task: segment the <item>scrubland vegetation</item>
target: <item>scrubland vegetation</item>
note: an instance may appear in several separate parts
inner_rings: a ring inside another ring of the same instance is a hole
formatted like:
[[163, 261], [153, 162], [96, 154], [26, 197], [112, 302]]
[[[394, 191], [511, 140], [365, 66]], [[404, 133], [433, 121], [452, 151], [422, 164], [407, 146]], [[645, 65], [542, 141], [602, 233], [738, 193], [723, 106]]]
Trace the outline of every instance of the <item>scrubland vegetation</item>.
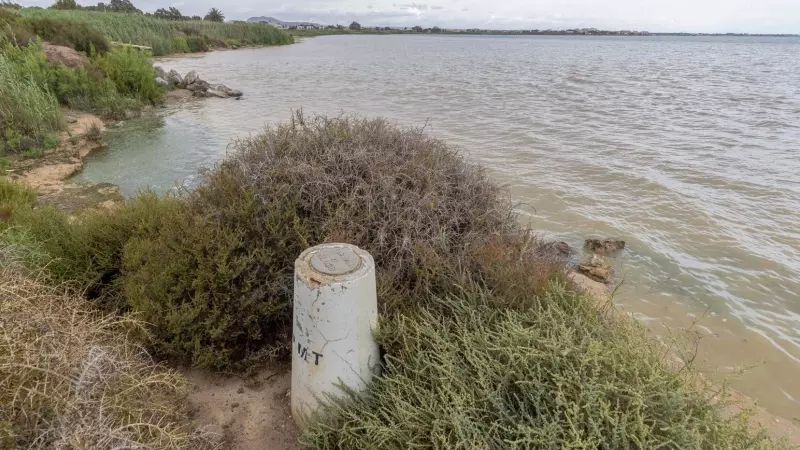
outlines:
[[[370, 251], [376, 260], [381, 318], [379, 340], [385, 354], [384, 370], [364, 394], [340, 400], [303, 437], [308, 446], [319, 449], [512, 448], [787, 448], [749, 424], [747, 412], [732, 413], [723, 386], [711, 386], [689, 366], [678, 372], [663, 363], [670, 353], [637, 323], [574, 291], [555, 252], [519, 225], [507, 193], [453, 149], [417, 129], [401, 129], [379, 119], [306, 117], [297, 114], [290, 122], [238, 143], [223, 161], [207, 171], [196, 190], [164, 197], [144, 192], [117, 210], [88, 211], [71, 218], [48, 207], [31, 208], [32, 192], [6, 181], [0, 184], [0, 204], [8, 211], [0, 225], [0, 240], [6, 261], [11, 255], [25, 274], [36, 273], [43, 284], [83, 294], [79, 307], [118, 317], [132, 314], [145, 323], [148, 337], [141, 341], [153, 355], [210, 369], [245, 372], [266, 361], [286, 361], [290, 342], [293, 261], [304, 248], [324, 242], [350, 242]], [[0, 380], [9, 380], [4, 391], [24, 390], [29, 376], [12, 373], [24, 361], [15, 346], [36, 349], [36, 336], [60, 333], [64, 325], [57, 321], [0, 343]], [[0, 424], [22, 436], [37, 434], [29, 409], [8, 411], [4, 403]], [[155, 400], [180, 405], [170, 372], [147, 363], [132, 373], [159, 377], [165, 383]], [[59, 374], [92, 360], [91, 351], [76, 359], [67, 351], [51, 355], [47, 368]], [[17, 276], [4, 291], [24, 292], [11, 303], [24, 305], [52, 287], [27, 288], [31, 282]], [[134, 433], [133, 439], [149, 440], [151, 448], [180, 448], [180, 443]], [[69, 419], [69, 409], [51, 409], [50, 422]], [[141, 408], [136, 396], [120, 401], [127, 408]], [[83, 347], [82, 340], [59, 339], [61, 345]], [[135, 340], [140, 333], [119, 333], [120, 339]]]
[[207, 51], [214, 48], [237, 47], [259, 45], [281, 45], [293, 43], [293, 37], [287, 33], [267, 24], [238, 22], [228, 23], [209, 20], [166, 20], [155, 17], [132, 13], [45, 9], [26, 8], [21, 11], [23, 16], [33, 18], [66, 20], [86, 26], [98, 32], [111, 41], [151, 47], [155, 56], [177, 53], [183, 53]]
[[[0, 155], [40, 156], [64, 126], [60, 110], [61, 105], [83, 111], [95, 113], [106, 119], [123, 119], [137, 112], [144, 106], [161, 102], [164, 89], [155, 83], [155, 73], [150, 64], [149, 57], [169, 53], [207, 51], [211, 48], [287, 44], [293, 42], [291, 35], [265, 24], [228, 23], [212, 20], [222, 17], [220, 11], [210, 11], [210, 20], [168, 20], [151, 15], [144, 15], [129, 3], [121, 0], [114, 10], [87, 10], [70, 1], [59, 1], [51, 8], [22, 8], [10, 3], [0, 3]], [[42, 42], [69, 47], [86, 55], [86, 62], [69, 68], [58, 62], [46, 61]], [[111, 41], [152, 47], [152, 53], [126, 46], [113, 45]]]
[[[64, 128], [60, 105], [95, 113], [105, 118], [121, 120], [145, 105], [161, 102], [164, 90], [154, 82], [155, 72], [149, 64], [148, 55], [129, 48], [111, 48], [103, 36], [81, 25], [66, 21], [20, 17], [18, 11], [0, 8], [0, 110], [1, 152], [6, 155], [21, 154], [56, 145], [55, 134]], [[58, 62], [47, 62], [42, 46], [41, 37], [86, 53], [86, 63], [78, 67], [68, 67]]]

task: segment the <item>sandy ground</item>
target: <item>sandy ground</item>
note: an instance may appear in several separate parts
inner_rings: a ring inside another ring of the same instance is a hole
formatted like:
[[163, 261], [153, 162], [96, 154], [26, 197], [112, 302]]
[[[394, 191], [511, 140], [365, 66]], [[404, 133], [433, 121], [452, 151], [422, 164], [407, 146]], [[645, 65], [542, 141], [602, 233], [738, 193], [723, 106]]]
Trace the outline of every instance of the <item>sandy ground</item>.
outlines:
[[227, 450], [299, 450], [305, 448], [299, 444], [300, 433], [291, 416], [289, 391], [291, 383], [291, 376], [288, 367], [274, 367], [260, 371], [255, 377], [248, 379], [210, 374], [208, 372], [192, 370], [182, 371], [190, 383], [189, 401], [192, 418], [202, 426], [206, 426], [208, 430], [222, 435], [224, 443], [222, 447]]

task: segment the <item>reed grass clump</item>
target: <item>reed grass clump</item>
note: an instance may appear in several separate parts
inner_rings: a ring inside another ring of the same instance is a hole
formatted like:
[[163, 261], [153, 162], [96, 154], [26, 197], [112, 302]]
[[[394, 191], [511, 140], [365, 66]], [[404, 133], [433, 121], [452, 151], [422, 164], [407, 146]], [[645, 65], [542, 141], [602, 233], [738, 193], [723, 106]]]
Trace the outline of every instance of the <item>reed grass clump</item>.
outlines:
[[42, 142], [47, 135], [59, 130], [63, 127], [59, 105], [57, 99], [47, 87], [42, 85], [24, 69], [30, 65], [37, 65], [39, 61], [33, 52], [24, 50], [3, 50], [4, 45], [9, 45], [0, 35], [0, 135], [0, 144], [7, 153], [15, 153], [19, 147], [17, 139], [9, 138], [17, 134], [21, 137], [27, 137]]
[[164, 20], [139, 14], [117, 13], [80, 10], [63, 10], [26, 8], [20, 11], [24, 17], [62, 19], [83, 24], [100, 33], [109, 40], [122, 43], [148, 46], [152, 48], [155, 56], [192, 51], [206, 51], [212, 46], [225, 46], [226, 41], [236, 41], [240, 47], [246, 43], [252, 45], [281, 45], [293, 43], [293, 37], [284, 31], [266, 24], [256, 23], [222, 23], [206, 21], [176, 21]]

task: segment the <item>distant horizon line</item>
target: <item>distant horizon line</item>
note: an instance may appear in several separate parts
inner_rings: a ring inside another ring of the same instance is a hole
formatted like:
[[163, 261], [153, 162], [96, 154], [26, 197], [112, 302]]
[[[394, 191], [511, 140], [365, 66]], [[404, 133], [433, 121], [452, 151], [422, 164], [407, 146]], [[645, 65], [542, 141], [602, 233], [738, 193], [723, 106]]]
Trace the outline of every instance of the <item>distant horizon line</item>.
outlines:
[[[555, 28], [491, 28], [469, 27], [453, 27], [409, 25], [367, 25], [359, 23], [361, 27], [367, 29], [388, 28], [393, 30], [404, 31], [419, 26], [425, 30], [430, 30], [436, 27], [443, 31], [472, 32], [521, 33], [525, 32], [552, 33], [568, 33], [586, 35], [590, 33], [617, 35], [623, 35], [623, 33], [635, 33], [640, 36], [677, 36], [681, 35], [692, 36], [743, 36], [766, 37], [800, 37], [800, 32], [791, 33], [771, 32], [729, 32], [677, 31], [654, 31], [630, 29], [605, 29], [593, 27]], [[261, 18], [270, 18], [283, 23], [304, 24], [313, 24], [321, 27], [342, 26], [347, 28], [350, 24], [336, 23], [325, 24], [308, 20], [287, 20], [279, 19], [273, 16], [252, 16], [245, 20], [249, 22]], [[359, 22], [355, 18], [352, 22]]]

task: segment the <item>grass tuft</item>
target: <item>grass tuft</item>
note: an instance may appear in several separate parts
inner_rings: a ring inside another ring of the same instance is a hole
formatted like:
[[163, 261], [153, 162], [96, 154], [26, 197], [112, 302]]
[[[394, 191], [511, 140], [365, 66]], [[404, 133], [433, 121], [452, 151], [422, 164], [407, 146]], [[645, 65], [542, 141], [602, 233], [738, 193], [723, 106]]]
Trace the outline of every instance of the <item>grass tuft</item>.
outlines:
[[143, 332], [142, 325], [132, 319], [94, 314], [85, 301], [65, 294], [65, 289], [47, 287], [21, 275], [5, 265], [0, 268], [0, 409], [0, 446], [7, 448], [47, 449], [54, 448], [89, 448], [96, 449], [147, 448], [160, 449], [193, 448], [212, 449], [217, 445], [201, 433], [195, 432], [188, 420], [184, 402], [186, 391], [185, 382], [178, 373], [152, 362], [143, 349], [136, 344], [135, 337]]
[[663, 363], [668, 353], [642, 326], [609, 310], [598, 311], [595, 304], [554, 281], [539, 298], [531, 297], [527, 307], [499, 308], [503, 295], [477, 282], [459, 285], [460, 293], [442, 297], [430, 297], [428, 307], [382, 320], [379, 340], [387, 353], [383, 375], [375, 379], [363, 394], [332, 401], [327, 413], [302, 438], [309, 447], [325, 450], [434, 448], [445, 449], [521, 449], [542, 448], [641, 449], [645, 448], [740, 449], [790, 448], [785, 442], [771, 440], [762, 429], [751, 429], [748, 419], [750, 411], [730, 414], [726, 387], [712, 387], [691, 369], [677, 374]]

